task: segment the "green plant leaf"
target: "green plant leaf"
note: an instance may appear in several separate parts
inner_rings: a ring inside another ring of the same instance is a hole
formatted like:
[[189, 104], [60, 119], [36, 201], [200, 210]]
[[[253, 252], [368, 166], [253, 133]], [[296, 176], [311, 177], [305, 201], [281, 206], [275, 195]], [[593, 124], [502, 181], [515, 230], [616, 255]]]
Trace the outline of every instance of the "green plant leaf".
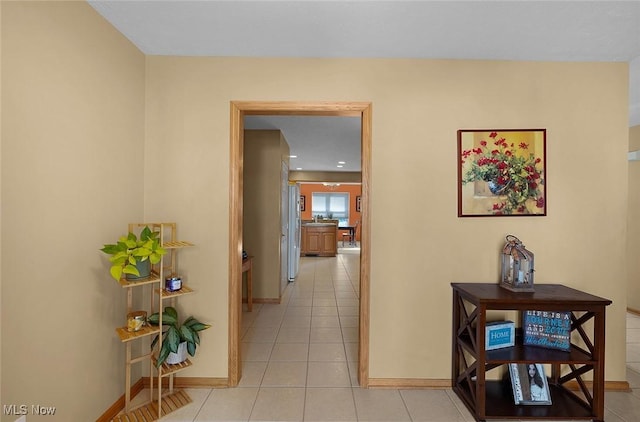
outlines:
[[140, 247], [138, 248], [137, 248], [132, 251], [132, 255], [137, 257], [144, 258], [148, 257], [152, 252], [151, 249], [149, 249], [144, 247]]
[[183, 323], [183, 325], [190, 327], [193, 324], [198, 322], [193, 316], [189, 316]]
[[[165, 312], [162, 314], [163, 324], [164, 325], [175, 325], [177, 321], [176, 318], [171, 315]], [[147, 319], [148, 322], [153, 325], [159, 325], [159, 313], [158, 312], [151, 314]]]
[[109, 258], [113, 265], [123, 265], [128, 259], [128, 254], [125, 252], [119, 252]]
[[163, 324], [164, 325], [176, 325], [177, 323], [177, 318], [172, 315], [165, 312], [162, 314]]
[[152, 233], [149, 227], [147, 226], [145, 226], [141, 232], [140, 236], [141, 240], [146, 240], [150, 237]]
[[161, 261], [161, 256], [165, 254], [166, 252], [166, 250], [159, 248], [157, 252], [152, 253], [149, 257], [151, 263], [156, 264]]
[[169, 315], [170, 315], [177, 320], [178, 319], [178, 315], [177, 311], [174, 307], [168, 306], [166, 308], [165, 306], [164, 312]]
[[120, 251], [118, 245], [114, 244], [107, 244], [101, 249], [99, 249], [103, 252], [107, 254], [111, 254], [111, 255], [115, 254]]
[[124, 268], [120, 267], [121, 268], [123, 273], [128, 274], [132, 274], [138, 276], [140, 276], [140, 274], [137, 268], [133, 265], [126, 265]]
[[211, 326], [207, 324], [199, 323], [201, 322], [197, 322], [193, 324], [189, 327], [189, 328], [195, 331], [201, 331], [210, 328]]
[[136, 266], [128, 264], [123, 267], [121, 267], [122, 269], [122, 273], [136, 275], [136, 276], [140, 276], [140, 274]]
[[160, 367], [164, 362], [168, 356], [170, 352], [170, 350], [166, 347], [165, 347], [163, 342], [163, 345], [161, 349], [156, 363], [156, 367]]
[[198, 333], [199, 332], [193, 331], [192, 331], [195, 343], [199, 345], [200, 343], [200, 337]]
[[150, 348], [152, 351], [154, 347], [157, 343], [159, 339], [159, 335], [157, 335], [153, 340], [150, 346]]
[[181, 341], [178, 331], [175, 327], [172, 326], [167, 330], [165, 338], [163, 341], [163, 346], [165, 343], [171, 352], [176, 353], [178, 350], [178, 346]]
[[182, 339], [187, 341], [190, 342], [194, 343], [195, 341], [193, 334], [193, 331], [188, 327], [184, 325], [182, 325], [179, 330]]
[[118, 281], [119, 281], [122, 276], [123, 269], [122, 266], [116, 265], [115, 265], [110, 268], [110, 273], [113, 278]]
[[196, 346], [196, 344], [191, 342], [187, 342], [187, 350], [190, 356], [195, 356]]

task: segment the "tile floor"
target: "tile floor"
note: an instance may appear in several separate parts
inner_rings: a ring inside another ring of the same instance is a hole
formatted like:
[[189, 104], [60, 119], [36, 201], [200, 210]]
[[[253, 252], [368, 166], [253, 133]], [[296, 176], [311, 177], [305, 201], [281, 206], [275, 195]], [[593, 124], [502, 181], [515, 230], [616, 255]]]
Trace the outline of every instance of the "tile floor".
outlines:
[[[430, 390], [392, 389], [360, 389], [357, 382], [358, 316], [358, 288], [359, 256], [356, 251], [345, 251], [334, 258], [302, 258], [299, 278], [287, 288], [280, 305], [255, 305], [252, 313], [244, 312], [242, 341], [243, 375], [239, 387], [231, 389], [187, 389], [194, 402], [162, 419], [167, 422], [221, 421], [407, 421], [458, 422], [474, 420], [451, 389]], [[629, 315], [627, 319], [627, 333], [628, 381], [633, 389], [631, 393], [613, 392], [605, 393], [606, 422], [640, 422], [640, 317]]]

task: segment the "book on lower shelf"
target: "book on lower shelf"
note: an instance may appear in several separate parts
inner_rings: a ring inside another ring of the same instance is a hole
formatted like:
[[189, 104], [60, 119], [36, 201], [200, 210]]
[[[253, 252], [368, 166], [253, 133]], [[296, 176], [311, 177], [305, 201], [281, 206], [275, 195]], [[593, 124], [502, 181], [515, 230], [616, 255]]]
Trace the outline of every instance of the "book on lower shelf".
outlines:
[[491, 350], [514, 346], [515, 344], [515, 324], [511, 321], [496, 321], [485, 324], [485, 350]]
[[524, 333], [523, 344], [567, 351], [570, 349], [571, 317], [571, 312], [546, 311], [532, 310], [523, 311], [523, 329]]
[[552, 403], [548, 384], [543, 365], [536, 363], [535, 364], [512, 363], [508, 365], [509, 367], [509, 372], [515, 405], [551, 405]]

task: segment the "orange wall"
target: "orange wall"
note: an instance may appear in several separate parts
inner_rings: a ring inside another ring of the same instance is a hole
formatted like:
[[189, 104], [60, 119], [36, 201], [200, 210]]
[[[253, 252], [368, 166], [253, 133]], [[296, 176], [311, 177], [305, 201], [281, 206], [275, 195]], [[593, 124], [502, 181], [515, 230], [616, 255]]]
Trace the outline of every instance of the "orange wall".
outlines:
[[[350, 194], [349, 217], [349, 222], [352, 226], [356, 221], [360, 221], [361, 217], [361, 213], [356, 211], [356, 196], [361, 196], [361, 185], [343, 184], [336, 188], [332, 188], [319, 184], [300, 184], [300, 193], [305, 196], [305, 201], [306, 203], [305, 210], [301, 212], [302, 220], [309, 220], [313, 219], [312, 212], [312, 192], [346, 192]], [[356, 234], [356, 238], [360, 240], [360, 229]], [[340, 231], [338, 238], [341, 239], [342, 231]]]

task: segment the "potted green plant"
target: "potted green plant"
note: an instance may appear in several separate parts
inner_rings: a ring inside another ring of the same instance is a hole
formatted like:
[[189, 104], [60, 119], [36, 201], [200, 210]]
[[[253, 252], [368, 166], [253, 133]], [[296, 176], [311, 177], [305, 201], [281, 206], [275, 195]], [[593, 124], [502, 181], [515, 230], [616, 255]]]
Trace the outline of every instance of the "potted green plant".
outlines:
[[[167, 328], [163, 333], [163, 338], [162, 342], [156, 363], [157, 368], [166, 361], [171, 364], [180, 363], [186, 359], [186, 351], [191, 356], [195, 355], [197, 345], [200, 344], [200, 338], [198, 332], [210, 328], [210, 325], [202, 323], [192, 316], [188, 318], [180, 325], [177, 311], [174, 307], [166, 306], [162, 315], [162, 325]], [[153, 325], [159, 325], [160, 314], [157, 312], [148, 317], [148, 322]], [[157, 335], [150, 345], [152, 350], [160, 338]], [[178, 355], [173, 357], [172, 353]]]
[[105, 244], [101, 251], [112, 256], [109, 259], [112, 265], [110, 271], [112, 277], [117, 280], [121, 279], [123, 272], [127, 279], [132, 279], [148, 277], [150, 273], [151, 265], [159, 263], [162, 255], [166, 253], [165, 249], [161, 247], [159, 237], [160, 233], [152, 231], [147, 225], [141, 232], [139, 239], [133, 232], [121, 237], [116, 244]]

